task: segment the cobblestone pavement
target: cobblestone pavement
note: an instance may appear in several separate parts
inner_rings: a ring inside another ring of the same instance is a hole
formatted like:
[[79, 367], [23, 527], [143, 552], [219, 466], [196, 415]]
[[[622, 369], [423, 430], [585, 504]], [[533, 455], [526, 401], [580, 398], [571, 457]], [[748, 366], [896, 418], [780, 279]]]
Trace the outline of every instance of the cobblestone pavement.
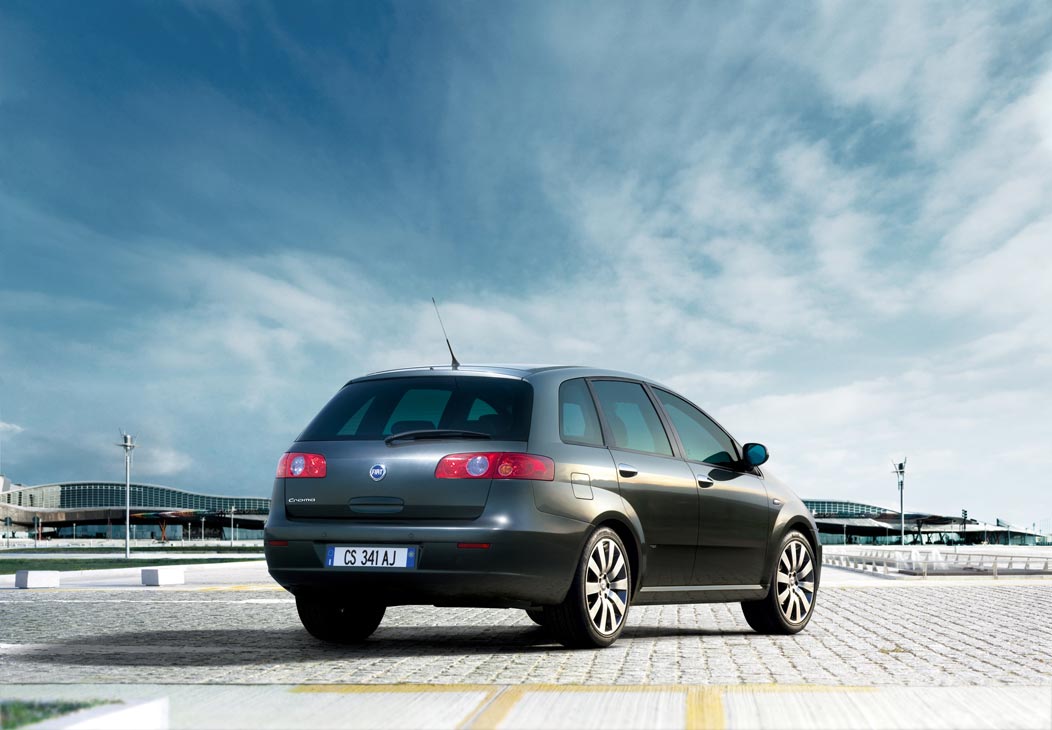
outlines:
[[614, 646], [600, 651], [568, 651], [555, 644], [519, 610], [392, 608], [371, 641], [360, 647], [330, 647], [315, 642], [300, 628], [293, 602], [281, 592], [251, 586], [216, 589], [1, 591], [0, 596], [0, 673], [5, 683], [280, 684], [522, 684], [603, 685], [753, 684], [871, 686], [1048, 686], [1052, 679], [1052, 584], [998, 585], [987, 582], [972, 585], [898, 584], [876, 587], [825, 587], [811, 626], [792, 637], [762, 637], [748, 629], [737, 605], [700, 605], [633, 608], [624, 634]]

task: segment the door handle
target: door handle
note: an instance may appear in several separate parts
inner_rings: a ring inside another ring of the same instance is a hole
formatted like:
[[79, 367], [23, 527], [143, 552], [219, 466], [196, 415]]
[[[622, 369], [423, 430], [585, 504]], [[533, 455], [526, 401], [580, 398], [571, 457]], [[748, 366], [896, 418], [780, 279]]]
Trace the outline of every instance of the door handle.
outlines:
[[635, 467], [625, 463], [619, 463], [617, 467], [620, 475], [627, 478], [635, 476], [638, 474], [638, 470]]
[[709, 488], [713, 486], [714, 482], [711, 478], [707, 477], [698, 477], [698, 486], [702, 488]]

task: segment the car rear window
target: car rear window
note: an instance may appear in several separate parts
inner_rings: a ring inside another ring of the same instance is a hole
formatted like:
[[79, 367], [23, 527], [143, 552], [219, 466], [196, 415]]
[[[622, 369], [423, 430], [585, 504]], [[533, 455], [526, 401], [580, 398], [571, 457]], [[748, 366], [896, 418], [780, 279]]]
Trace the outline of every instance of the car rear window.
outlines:
[[431, 376], [371, 380], [347, 384], [318, 414], [299, 437], [298, 441], [361, 440], [381, 440], [395, 433], [432, 429], [455, 429], [483, 432], [498, 440], [528, 441], [533, 397], [532, 387], [524, 381], [501, 378], [445, 376]]

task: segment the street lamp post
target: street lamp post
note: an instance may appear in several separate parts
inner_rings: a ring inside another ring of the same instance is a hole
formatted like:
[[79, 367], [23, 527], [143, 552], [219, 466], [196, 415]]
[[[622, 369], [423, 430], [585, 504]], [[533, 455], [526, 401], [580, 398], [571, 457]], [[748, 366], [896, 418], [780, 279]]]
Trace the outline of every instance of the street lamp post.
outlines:
[[117, 445], [125, 450], [126, 484], [125, 549], [125, 558], [130, 560], [130, 475], [131, 453], [136, 447], [134, 436], [121, 432], [122, 442]]
[[234, 522], [234, 515], [236, 511], [236, 507], [231, 507], [231, 538], [230, 545], [232, 549], [234, 546], [234, 529], [235, 531]]
[[205, 518], [203, 515], [201, 518], [201, 534], [199, 540], [203, 541], [205, 537]]
[[900, 543], [903, 547], [905, 543], [904, 508], [904, 480], [906, 464], [907, 459], [904, 457], [902, 461], [893, 465], [893, 473], [897, 474], [898, 489], [900, 493]]

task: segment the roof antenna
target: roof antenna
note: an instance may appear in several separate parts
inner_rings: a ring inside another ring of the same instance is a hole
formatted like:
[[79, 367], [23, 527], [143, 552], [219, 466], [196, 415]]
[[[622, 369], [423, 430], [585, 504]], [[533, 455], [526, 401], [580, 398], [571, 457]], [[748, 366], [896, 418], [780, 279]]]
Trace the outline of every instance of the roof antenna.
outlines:
[[459, 369], [460, 364], [454, 354], [447, 334], [446, 333], [437, 304], [434, 297], [432, 297], [432, 302], [434, 306], [445, 340], [451, 356], [451, 365], [453, 370]]

